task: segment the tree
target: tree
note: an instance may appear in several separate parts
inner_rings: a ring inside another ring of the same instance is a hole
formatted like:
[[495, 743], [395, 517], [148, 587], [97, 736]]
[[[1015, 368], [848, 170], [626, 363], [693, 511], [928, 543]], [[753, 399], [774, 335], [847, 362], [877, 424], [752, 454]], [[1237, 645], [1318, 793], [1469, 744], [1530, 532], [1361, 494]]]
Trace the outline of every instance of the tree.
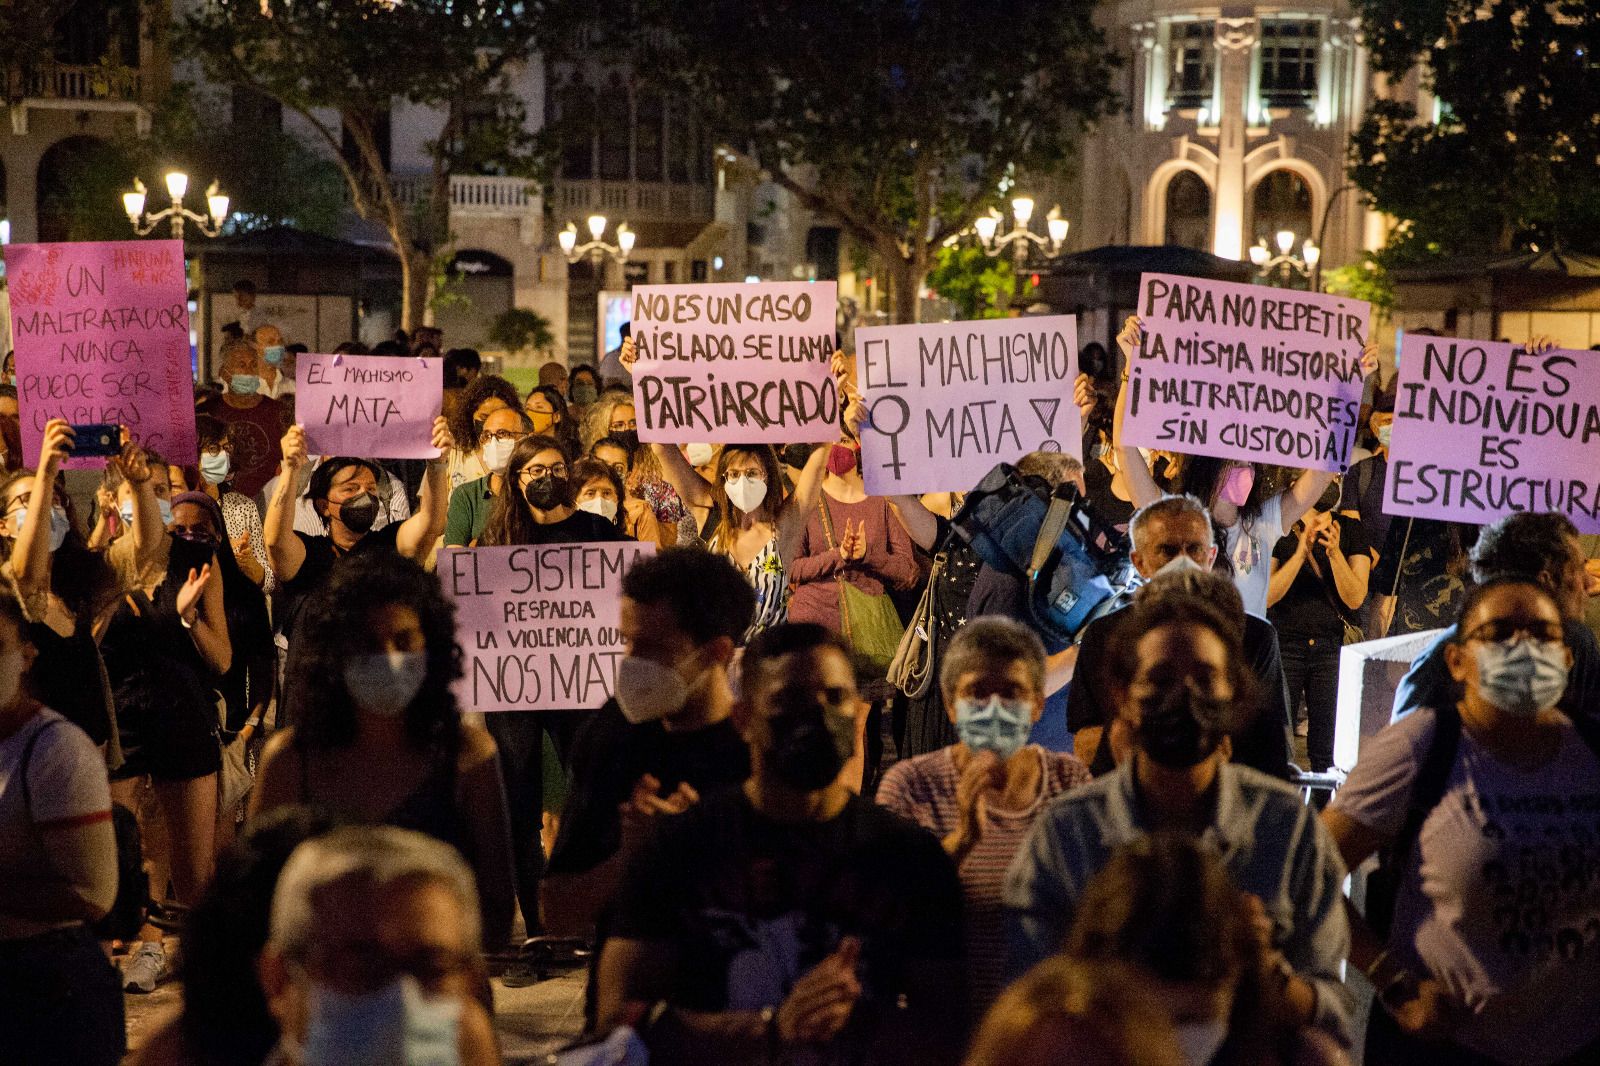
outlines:
[[[301, 117], [324, 143], [344, 179], [353, 209], [384, 228], [399, 259], [402, 284], [402, 325], [410, 330], [425, 321], [433, 279], [432, 259], [449, 243], [450, 176], [463, 171], [537, 177], [540, 156], [521, 101], [510, 91], [508, 80], [533, 54], [538, 24], [534, 8], [517, 0], [214, 0], [189, 13], [180, 24], [179, 46], [199, 60], [209, 77], [226, 84], [251, 87]], [[413, 207], [386, 165], [384, 128], [389, 107], [396, 102], [435, 111], [443, 117], [438, 135], [425, 146], [429, 163], [426, 192]]]
[[[981, 248], [968, 244], [940, 247], [926, 279], [928, 286], [941, 297], [952, 302], [965, 320], [1005, 317], [1015, 284], [1014, 269], [1010, 256], [990, 257]], [[1032, 288], [1031, 284], [1024, 287], [1017, 305], [1026, 307]]]
[[491, 324], [487, 338], [490, 343], [514, 355], [528, 349], [538, 352], [546, 351], [554, 345], [555, 337], [549, 320], [531, 309], [521, 308], [512, 308], [500, 313]]
[[1438, 121], [1420, 121], [1412, 106], [1393, 100], [1377, 100], [1351, 143], [1350, 175], [1378, 210], [1404, 220], [1382, 258], [1395, 265], [1463, 255], [1503, 253], [1532, 243], [1593, 245], [1600, 212], [1600, 7], [1592, 0], [1529, 3], [1524, 0], [1357, 0], [1374, 69], [1399, 78], [1421, 61], [1424, 82], [1441, 101]]
[[[804, 206], [830, 218], [878, 257], [889, 275], [893, 317], [898, 322], [916, 321], [919, 289], [944, 239], [966, 228], [993, 200], [1006, 169], [1046, 172], [1070, 158], [1076, 137], [1111, 104], [1110, 57], [1088, 3], [995, 3], [990, 0], [837, 0], [827, 3], [781, 0], [636, 0], [604, 27], [608, 36], [632, 43], [635, 69], [693, 107], [707, 129], [753, 158]], [[573, 18], [593, 18], [594, 4], [585, 0]]]

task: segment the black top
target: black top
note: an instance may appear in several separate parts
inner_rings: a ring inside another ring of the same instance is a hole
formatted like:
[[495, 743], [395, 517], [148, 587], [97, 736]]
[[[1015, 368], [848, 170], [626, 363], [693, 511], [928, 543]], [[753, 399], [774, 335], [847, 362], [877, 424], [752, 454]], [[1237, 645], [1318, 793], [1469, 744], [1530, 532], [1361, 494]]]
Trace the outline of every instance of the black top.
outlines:
[[633, 540], [621, 532], [614, 523], [589, 512], [574, 510], [572, 514], [559, 522], [535, 526], [525, 544], [571, 543]]
[[749, 775], [749, 751], [730, 719], [696, 730], [669, 731], [658, 721], [634, 725], [627, 722], [613, 699], [585, 719], [574, 740], [570, 757], [568, 789], [557, 838], [547, 865], [548, 874], [584, 873], [610, 858], [621, 848], [620, 805], [630, 800], [636, 782], [647, 773], [660, 781], [662, 797], [671, 795], [681, 783], [687, 783], [703, 797], [719, 789], [742, 783]]
[[[1286, 780], [1290, 757], [1290, 718], [1277, 634], [1270, 621], [1246, 612], [1242, 642], [1244, 654], [1261, 685], [1262, 709], [1233, 733], [1233, 761]], [[1069, 728], [1075, 733], [1085, 728], [1108, 725], [1115, 707], [1104, 676], [1106, 649], [1117, 622], [1117, 611], [1090, 622], [1082, 634], [1074, 675], [1068, 688], [1067, 715]], [[1102, 740], [1090, 769], [1097, 775], [1108, 772], [1114, 767], [1109, 745]]]
[[108, 700], [109, 690], [102, 677], [101, 652], [94, 639], [89, 625], [80, 623], [71, 637], [63, 637], [44, 622], [31, 622], [27, 627], [27, 636], [37, 652], [26, 676], [27, 689], [37, 699], [83, 730], [96, 745], [107, 744], [111, 734], [112, 711]]
[[752, 1010], [781, 1004], [799, 977], [835, 950], [845, 935], [861, 939], [860, 973], [865, 990], [848, 1027], [829, 1050], [828, 1061], [897, 1061], [894, 1049], [867, 1052], [880, 1025], [919, 1016], [896, 1008], [901, 993], [924, 1020], [963, 1001], [961, 988], [941, 987], [942, 1005], [912, 992], [914, 965], [935, 960], [957, 963], [962, 949], [960, 884], [951, 862], [933, 835], [852, 794], [837, 817], [822, 823], [779, 823], [757, 812], [740, 788], [704, 800], [681, 816], [663, 819], [631, 864], [618, 893], [614, 936], [671, 944], [677, 965], [662, 991], [672, 1004], [697, 1011]]
[[1396, 605], [1387, 635], [1398, 635], [1447, 626], [1455, 623], [1466, 588], [1467, 572], [1463, 554], [1476, 541], [1477, 527], [1429, 519], [1399, 517], [1390, 523], [1369, 583], [1371, 597], [1396, 596]]
[[1098, 458], [1089, 458], [1084, 464], [1084, 475], [1088, 501], [1095, 515], [1124, 533], [1136, 509], [1132, 503], [1116, 496], [1112, 486], [1114, 475]]
[[284, 582], [281, 589], [281, 607], [279, 629], [286, 637], [290, 635], [297, 616], [307, 598], [327, 583], [335, 567], [341, 560], [370, 551], [396, 551], [400, 522], [393, 522], [378, 530], [368, 532], [348, 551], [340, 552], [329, 535], [310, 536], [297, 530], [295, 534], [305, 547], [305, 559], [293, 578]]
[[[440, 744], [430, 755], [428, 772], [421, 782], [380, 819], [379, 824], [418, 832], [452, 846], [471, 862], [475, 853], [467, 818], [457, 802], [458, 769], [456, 755]], [[326, 813], [337, 821], [340, 812], [327, 807], [313, 795], [310, 778], [310, 764], [316, 753], [300, 747], [300, 803]]]
[[1358, 513], [1370, 547], [1382, 546], [1393, 519], [1383, 509], [1383, 503], [1387, 470], [1387, 458], [1380, 453], [1363, 459], [1350, 468], [1342, 482], [1342, 496], [1337, 508], [1342, 511], [1354, 511]]
[[[1356, 611], [1340, 601], [1325, 548], [1315, 543], [1284, 596], [1269, 608], [1268, 617], [1281, 636], [1299, 639], [1329, 640], [1337, 644], [1342, 641], [1345, 621], [1356, 624]], [[1334, 518], [1340, 526], [1340, 551], [1348, 558], [1370, 554], [1370, 546], [1360, 521], [1335, 513]], [[1293, 556], [1298, 544], [1298, 534], [1291, 529], [1274, 547], [1273, 559], [1283, 564]], [[1320, 576], [1311, 566], [1312, 559], [1321, 568]]]

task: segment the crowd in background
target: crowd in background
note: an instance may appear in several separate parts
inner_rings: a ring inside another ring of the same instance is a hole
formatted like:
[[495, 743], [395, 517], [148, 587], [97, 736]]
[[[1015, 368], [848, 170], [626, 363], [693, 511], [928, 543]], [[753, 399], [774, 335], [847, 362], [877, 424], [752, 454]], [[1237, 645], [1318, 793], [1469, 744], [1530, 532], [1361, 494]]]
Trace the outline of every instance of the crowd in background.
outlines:
[[[547, 364], [526, 393], [432, 330], [338, 353], [436, 360], [445, 381], [433, 461], [313, 455], [293, 417], [297, 346], [242, 313], [195, 396], [199, 455], [158, 456], [129, 441], [93, 485], [72, 484], [73, 427], [51, 420], [38, 455], [23, 455], [12, 366], [0, 391], [0, 545], [7, 594], [0, 598], [0, 1057], [26, 1063], [117, 1063], [124, 1054], [124, 997], [182, 978], [183, 1010], [135, 1053], [139, 1063], [498, 1063], [491, 975], [510, 987], [541, 979], [555, 956], [589, 963], [585, 1040], [564, 1062], [1319, 1064], [1600, 1062], [1600, 663], [1591, 598], [1600, 588], [1595, 542], [1558, 514], [1516, 514], [1481, 528], [1382, 513], [1393, 396], [1369, 345], [1358, 451], [1344, 475], [1137, 448], [1122, 440], [1126, 356], [1141, 340], [1136, 317], [1118, 335], [1122, 361], [1091, 345], [1073, 392], [1085, 426], [1081, 460], [1049, 451], [1018, 457], [1006, 484], [1041, 500], [1064, 494], [1113, 534], [1116, 595], [1070, 637], [1042, 621], [1026, 575], [977, 549], [969, 493], [879, 497], [865, 491], [853, 357], [837, 352], [830, 369], [842, 400], [837, 440], [821, 445], [642, 444], [630, 385], [632, 338], [596, 367]], [[464, 714], [452, 687], [462, 670], [451, 605], [432, 572], [439, 549], [623, 540], [657, 546], [624, 575], [619, 626], [626, 652], [604, 708]], [[1393, 723], [1364, 741], [1354, 767], [1334, 768], [1341, 647], [1356, 640], [1431, 631], [1397, 690]]]

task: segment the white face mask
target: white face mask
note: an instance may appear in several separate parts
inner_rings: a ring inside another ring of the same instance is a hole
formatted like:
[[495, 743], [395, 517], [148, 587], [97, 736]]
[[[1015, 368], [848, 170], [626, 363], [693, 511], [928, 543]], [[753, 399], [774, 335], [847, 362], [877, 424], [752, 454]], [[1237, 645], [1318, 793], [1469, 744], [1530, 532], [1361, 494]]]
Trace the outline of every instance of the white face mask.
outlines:
[[1157, 570], [1155, 576], [1171, 573], [1198, 572], [1205, 572], [1206, 568], [1202, 566], [1187, 554], [1179, 554], [1170, 560]]
[[0, 709], [7, 709], [13, 706], [21, 689], [22, 674], [25, 668], [25, 659], [21, 648], [13, 648], [0, 655]]
[[766, 498], [768, 487], [764, 480], [746, 475], [725, 480], [724, 487], [730, 502], [741, 512], [750, 513], [759, 508]]
[[[64, 509], [58, 506], [53, 506], [51, 512], [48, 546], [49, 552], [53, 554], [62, 546], [70, 528], [70, 523]], [[24, 506], [13, 512], [12, 518], [13, 538], [20, 535], [28, 514], [28, 507]]]
[[614, 521], [618, 511], [618, 506], [615, 500], [605, 497], [592, 497], [576, 504], [578, 510], [597, 515], [608, 521]]
[[715, 454], [713, 446], [709, 444], [693, 443], [685, 445], [684, 451], [685, 457], [691, 466], [698, 467], [704, 466], [712, 460]]
[[689, 696], [688, 687], [676, 670], [652, 660], [634, 656], [625, 656], [618, 665], [615, 694], [621, 711], [630, 723], [639, 724], [666, 717], [682, 709]]
[[503, 474], [507, 467], [512, 453], [516, 445], [517, 441], [496, 439], [484, 444], [481, 449], [482, 459], [485, 466], [492, 474]]
[[412, 975], [401, 975], [373, 992], [352, 995], [313, 981], [307, 1031], [298, 1057], [303, 1066], [456, 1066], [461, 1062], [459, 1038], [462, 1003], [454, 997], [427, 995]]
[[426, 654], [392, 651], [351, 656], [345, 667], [344, 678], [348, 693], [357, 706], [372, 714], [390, 717], [401, 715], [411, 703], [425, 680], [427, 667]]
[[1182, 1024], [1174, 1027], [1177, 1044], [1189, 1066], [1208, 1066], [1226, 1040], [1228, 1033], [1228, 1024], [1226, 1018], [1208, 1022]]

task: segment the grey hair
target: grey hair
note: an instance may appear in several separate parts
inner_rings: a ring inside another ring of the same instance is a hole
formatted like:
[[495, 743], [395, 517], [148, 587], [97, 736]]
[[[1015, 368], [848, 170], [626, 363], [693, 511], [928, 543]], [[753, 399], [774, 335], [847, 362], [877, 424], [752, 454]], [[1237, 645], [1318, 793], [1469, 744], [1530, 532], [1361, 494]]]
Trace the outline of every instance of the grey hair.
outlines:
[[1136, 602], [1154, 601], [1169, 597], [1188, 597], [1204, 601], [1227, 617], [1243, 624], [1244, 607], [1242, 597], [1235, 582], [1227, 576], [1213, 572], [1190, 569], [1173, 573], [1158, 574], [1134, 593]]
[[419, 832], [387, 826], [349, 826], [309, 839], [295, 848], [282, 871], [273, 894], [269, 938], [289, 959], [305, 959], [317, 934], [316, 898], [323, 890], [340, 881], [356, 877], [380, 889], [408, 879], [426, 879], [441, 884], [458, 898], [468, 935], [467, 951], [477, 952], [480, 940], [479, 904], [473, 874], [458, 852], [447, 844]]
[[982, 616], [968, 621], [957, 633], [945, 651], [940, 671], [940, 686], [946, 701], [952, 700], [959, 681], [965, 674], [983, 669], [987, 665], [1001, 661], [1020, 661], [1027, 669], [1030, 680], [1040, 694], [1044, 694], [1045, 649], [1040, 639], [1031, 629], [1012, 619], [1001, 616]]
[[1081, 473], [1083, 469], [1081, 461], [1061, 451], [1036, 451], [1025, 454], [1017, 462], [1016, 471], [1023, 476], [1037, 476], [1043, 478], [1053, 486], [1057, 486]]
[[1158, 519], [1170, 521], [1191, 515], [1204, 526], [1208, 540], [1214, 542], [1210, 513], [1206, 506], [1193, 494], [1179, 494], [1166, 494], [1135, 512], [1129, 523], [1128, 529], [1132, 550], [1139, 550], [1142, 530], [1152, 521]]

